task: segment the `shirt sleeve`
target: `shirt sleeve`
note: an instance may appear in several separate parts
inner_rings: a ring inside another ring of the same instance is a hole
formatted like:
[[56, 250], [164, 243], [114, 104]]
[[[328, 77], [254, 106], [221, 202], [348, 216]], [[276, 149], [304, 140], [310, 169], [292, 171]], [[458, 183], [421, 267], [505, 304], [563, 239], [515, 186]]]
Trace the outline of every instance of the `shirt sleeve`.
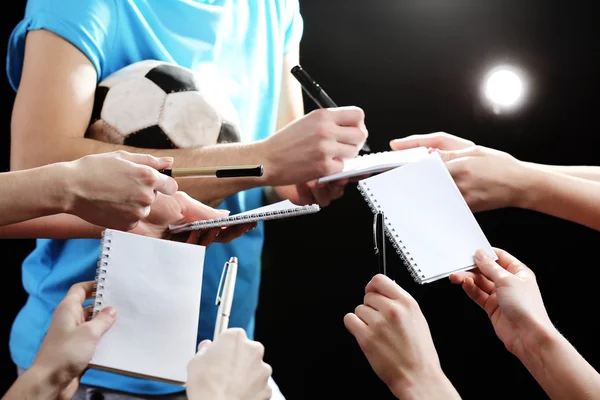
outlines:
[[303, 33], [303, 19], [300, 13], [299, 4], [299, 0], [286, 0], [286, 17], [287, 27], [285, 32], [284, 47], [284, 54], [287, 54], [290, 49], [297, 47], [300, 43]]
[[17, 90], [20, 82], [23, 66], [26, 35], [29, 31], [43, 29], [50, 31], [68, 41], [86, 55], [95, 67], [98, 79], [102, 76], [105, 60], [113, 43], [117, 26], [117, 10], [115, 0], [28, 0], [24, 17], [13, 30], [9, 39], [6, 65], [8, 79], [13, 89]]

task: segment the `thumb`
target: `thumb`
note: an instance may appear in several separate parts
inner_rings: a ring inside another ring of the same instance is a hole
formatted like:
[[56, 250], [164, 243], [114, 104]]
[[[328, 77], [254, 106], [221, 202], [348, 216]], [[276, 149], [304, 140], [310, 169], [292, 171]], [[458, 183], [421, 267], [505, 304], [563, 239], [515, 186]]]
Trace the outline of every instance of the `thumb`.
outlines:
[[164, 194], [170, 196], [174, 194], [178, 191], [178, 185], [175, 179], [171, 177], [156, 171], [153, 172], [156, 174], [157, 180], [154, 189], [159, 192]]
[[191, 221], [213, 219], [226, 217], [230, 214], [230, 210], [216, 209], [194, 199], [186, 194], [182, 193], [178, 199], [185, 221]]
[[502, 281], [512, 276], [513, 275], [503, 268], [487, 253], [484, 250], [478, 249], [475, 255], [475, 259], [476, 265], [481, 273], [487, 278], [493, 282], [497, 287], [501, 285]]
[[212, 341], [208, 339], [204, 339], [206, 340], [201, 341], [198, 345], [197, 355], [200, 355], [204, 353], [208, 348]]
[[97, 338], [99, 338], [105, 334], [112, 326], [116, 320], [116, 310], [112, 307], [108, 306], [103, 309], [90, 321], [86, 323], [89, 327], [93, 335]]

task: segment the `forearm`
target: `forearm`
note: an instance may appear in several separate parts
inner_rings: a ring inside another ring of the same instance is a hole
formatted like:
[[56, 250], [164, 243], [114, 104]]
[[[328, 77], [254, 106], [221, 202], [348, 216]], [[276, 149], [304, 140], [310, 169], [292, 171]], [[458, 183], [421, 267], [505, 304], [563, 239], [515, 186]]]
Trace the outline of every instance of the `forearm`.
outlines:
[[600, 182], [593, 181], [535, 168], [526, 168], [522, 179], [528, 183], [523, 186], [517, 203], [517, 207], [533, 210], [587, 226], [600, 231]]
[[433, 374], [422, 373], [415, 379], [404, 379], [396, 385], [389, 388], [396, 398], [404, 400], [418, 400], [435, 399], [458, 400], [461, 398], [457, 391], [441, 369]]
[[19, 377], [12, 385], [2, 398], [2, 400], [20, 400], [24, 399], [31, 400], [36, 400], [57, 399], [62, 388], [51, 376], [51, 375], [43, 371], [39, 371], [32, 367]]
[[4, 226], [0, 226], [0, 239], [44, 238], [59, 239], [88, 238], [100, 238], [104, 228], [89, 223], [75, 216], [67, 214], [59, 214], [55, 215], [37, 218], [22, 222]]
[[544, 390], [549, 397], [554, 400], [562, 399], [577, 400], [597, 399], [600, 395], [600, 376], [594, 369], [558, 331], [554, 330], [549, 332], [542, 332], [538, 334], [533, 345], [526, 346], [522, 353], [516, 355]]
[[66, 209], [68, 200], [68, 192], [63, 183], [66, 178], [64, 174], [68, 168], [62, 163], [21, 171], [4, 173], [0, 174], [0, 185], [2, 196], [0, 196], [0, 226], [2, 226], [62, 212]]
[[571, 166], [549, 165], [533, 163], [527, 163], [528, 165], [539, 169], [544, 171], [553, 172], [580, 178], [590, 180], [596, 181], [600, 182], [600, 167], [596, 166]]
[[[123, 150], [134, 153], [145, 153], [157, 156], [171, 156], [175, 159], [173, 168], [248, 164], [265, 164], [265, 157], [264, 142], [226, 144], [187, 149], [143, 149], [107, 143], [85, 138], [72, 138], [62, 137], [53, 141], [51, 146], [29, 146], [24, 143], [15, 143], [15, 149], [11, 162], [12, 169], [19, 169], [30, 168], [55, 162], [73, 160], [91, 154], [110, 152], [118, 150]], [[198, 200], [208, 204], [218, 203], [228, 196], [243, 190], [268, 184], [270, 179], [269, 169], [266, 164], [264, 177], [250, 178], [184, 178], [178, 180], [179, 188]], [[30, 143], [35, 140], [32, 136]]]

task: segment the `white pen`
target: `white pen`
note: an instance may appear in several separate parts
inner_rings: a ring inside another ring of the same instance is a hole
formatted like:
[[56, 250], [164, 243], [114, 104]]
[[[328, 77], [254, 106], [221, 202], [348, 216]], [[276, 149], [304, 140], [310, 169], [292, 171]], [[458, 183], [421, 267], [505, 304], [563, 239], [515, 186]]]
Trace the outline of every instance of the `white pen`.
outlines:
[[224, 265], [217, 293], [216, 304], [219, 306], [217, 316], [213, 340], [220, 334], [228, 328], [236, 281], [238, 264], [237, 257], [232, 257]]

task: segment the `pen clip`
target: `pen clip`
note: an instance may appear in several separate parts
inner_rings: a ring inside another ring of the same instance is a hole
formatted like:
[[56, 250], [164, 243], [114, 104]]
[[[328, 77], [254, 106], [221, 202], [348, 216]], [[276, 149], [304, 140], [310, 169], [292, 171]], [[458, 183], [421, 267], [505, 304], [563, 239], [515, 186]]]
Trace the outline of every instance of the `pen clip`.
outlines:
[[221, 276], [217, 292], [215, 303], [215, 305], [219, 306], [222, 300], [222, 294], [224, 277], [227, 269], [228, 269], [230, 263], [226, 262], [224, 265]]
[[374, 254], [378, 254], [379, 253], [378, 242], [378, 237], [377, 228], [378, 228], [377, 224], [378, 218], [378, 213], [376, 213], [375, 215], [374, 213], [373, 226], [373, 236], [374, 250]]

